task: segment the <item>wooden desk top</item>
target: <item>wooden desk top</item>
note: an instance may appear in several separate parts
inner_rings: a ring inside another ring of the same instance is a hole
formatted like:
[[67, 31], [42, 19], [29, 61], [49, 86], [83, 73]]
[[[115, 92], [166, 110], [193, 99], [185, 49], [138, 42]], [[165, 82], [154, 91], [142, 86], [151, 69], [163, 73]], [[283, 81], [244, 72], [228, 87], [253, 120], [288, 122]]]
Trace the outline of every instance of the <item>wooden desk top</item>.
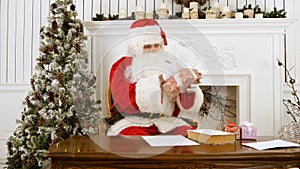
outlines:
[[[158, 168], [164, 166], [175, 165], [177, 169], [179, 165], [189, 165], [201, 167], [206, 166], [214, 166], [216, 168], [219, 166], [243, 167], [256, 166], [273, 166], [277, 167], [288, 166], [300, 166], [300, 148], [280, 148], [262, 151], [240, 145], [243, 142], [253, 142], [253, 140], [237, 140], [236, 144], [216, 145], [209, 145], [201, 144], [197, 146], [159, 147], [151, 147], [140, 137], [126, 137], [116, 136], [112, 137], [102, 136], [95, 136], [91, 137], [85, 136], [74, 136], [54, 145], [50, 147], [48, 153], [45, 154], [52, 159], [52, 166], [58, 166], [62, 168], [72, 165], [79, 166], [84, 166], [89, 165], [85, 162], [90, 161], [93, 166], [105, 166], [109, 168], [114, 168], [115, 165], [126, 166], [130, 168], [140, 167], [141, 163], [144, 168]], [[258, 141], [272, 140], [272, 137], [259, 137]]]

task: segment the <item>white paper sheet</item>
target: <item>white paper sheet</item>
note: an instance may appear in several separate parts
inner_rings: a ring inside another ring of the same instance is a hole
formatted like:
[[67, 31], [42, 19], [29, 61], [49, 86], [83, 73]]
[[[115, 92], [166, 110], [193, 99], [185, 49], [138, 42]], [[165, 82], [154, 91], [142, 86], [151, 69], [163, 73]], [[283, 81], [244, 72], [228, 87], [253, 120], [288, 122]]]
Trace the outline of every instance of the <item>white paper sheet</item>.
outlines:
[[179, 135], [160, 135], [156, 136], [142, 136], [142, 137], [149, 145], [154, 147], [157, 146], [186, 146], [199, 145], [199, 143], [193, 141], [183, 136]]
[[282, 140], [273, 140], [269, 141], [258, 142], [248, 143], [242, 143], [242, 145], [254, 148], [258, 150], [262, 150], [274, 148], [287, 147], [300, 147], [300, 144], [298, 144]]

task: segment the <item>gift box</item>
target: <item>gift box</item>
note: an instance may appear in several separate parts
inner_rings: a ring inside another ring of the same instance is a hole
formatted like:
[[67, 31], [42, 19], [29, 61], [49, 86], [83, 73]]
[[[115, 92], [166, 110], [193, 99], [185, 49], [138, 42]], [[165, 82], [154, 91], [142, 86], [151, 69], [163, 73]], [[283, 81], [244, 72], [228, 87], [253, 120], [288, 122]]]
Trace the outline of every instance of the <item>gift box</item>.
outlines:
[[224, 126], [224, 131], [226, 132], [235, 133], [236, 135], [235, 134], [236, 139], [240, 139], [240, 127], [236, 125], [236, 124], [226, 119], [226, 121], [228, 121], [228, 124]]
[[240, 126], [240, 139], [256, 139], [257, 135], [257, 130], [256, 128], [252, 123], [248, 122], [243, 122]]

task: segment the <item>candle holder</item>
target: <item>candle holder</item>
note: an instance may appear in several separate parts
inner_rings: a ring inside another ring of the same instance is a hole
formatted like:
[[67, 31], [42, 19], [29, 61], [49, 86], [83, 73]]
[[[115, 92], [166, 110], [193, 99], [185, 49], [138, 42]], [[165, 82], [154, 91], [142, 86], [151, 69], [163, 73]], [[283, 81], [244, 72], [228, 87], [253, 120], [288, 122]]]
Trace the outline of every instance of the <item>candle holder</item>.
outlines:
[[126, 12], [127, 11], [123, 8], [121, 8], [119, 14], [119, 19], [123, 19], [127, 17]]

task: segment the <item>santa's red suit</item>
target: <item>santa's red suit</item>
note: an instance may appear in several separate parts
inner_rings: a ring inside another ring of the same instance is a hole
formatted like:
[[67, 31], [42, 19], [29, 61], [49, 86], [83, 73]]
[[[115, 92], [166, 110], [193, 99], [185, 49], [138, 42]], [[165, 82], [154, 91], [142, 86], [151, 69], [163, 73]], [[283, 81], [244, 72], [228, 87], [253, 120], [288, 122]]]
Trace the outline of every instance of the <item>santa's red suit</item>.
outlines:
[[[166, 79], [176, 73], [183, 65], [172, 55], [162, 50], [146, 56], [141, 54], [142, 50], [143, 44], [160, 43], [166, 45], [165, 35], [161, 28], [156, 21], [148, 19], [139, 20], [132, 24], [131, 30], [136, 31], [147, 33], [151, 32], [151, 36], [134, 36], [134, 39], [129, 46], [129, 50], [130, 56], [125, 56], [116, 61], [111, 68], [109, 79], [113, 101], [113, 107], [125, 117], [114, 124], [107, 130], [107, 135], [147, 135], [170, 134], [186, 135], [188, 129], [194, 129], [191, 125], [181, 118], [177, 118], [181, 113], [193, 115], [197, 114], [203, 102], [203, 95], [201, 89], [197, 86], [180, 93], [179, 94], [176, 101], [171, 101], [166, 97], [162, 91], [160, 76]], [[149, 117], [149, 114], [157, 114], [153, 117]], [[141, 40], [137, 41], [138, 37]]]

